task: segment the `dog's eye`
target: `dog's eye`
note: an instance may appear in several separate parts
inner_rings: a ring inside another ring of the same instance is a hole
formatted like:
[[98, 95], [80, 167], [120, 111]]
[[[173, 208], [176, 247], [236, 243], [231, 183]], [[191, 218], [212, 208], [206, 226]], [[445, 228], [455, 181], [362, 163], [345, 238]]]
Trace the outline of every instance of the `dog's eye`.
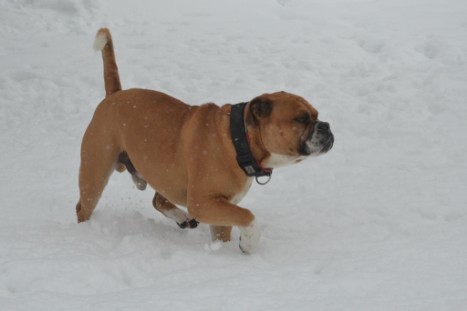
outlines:
[[304, 125], [308, 125], [311, 122], [310, 117], [308, 114], [304, 114], [306, 115], [303, 115], [294, 119], [297, 122]]

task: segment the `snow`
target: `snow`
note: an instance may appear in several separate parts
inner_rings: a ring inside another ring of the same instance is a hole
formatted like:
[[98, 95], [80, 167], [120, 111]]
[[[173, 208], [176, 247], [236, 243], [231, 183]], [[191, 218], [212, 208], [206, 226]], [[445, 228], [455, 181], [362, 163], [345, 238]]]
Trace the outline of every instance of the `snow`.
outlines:
[[[0, 93], [0, 161], [2, 176], [0, 183], [0, 310], [218, 310], [467, 310], [467, 100], [467, 2], [460, 0], [310, 0], [238, 0], [160, 1], [20, 0], [0, 2]], [[241, 254], [238, 245], [239, 229], [234, 229], [234, 241], [225, 244], [211, 243], [207, 225], [186, 231], [151, 208], [152, 191], [137, 191], [128, 174], [114, 174], [90, 222], [76, 225], [75, 207], [78, 197], [77, 179], [81, 138], [98, 102], [104, 97], [101, 57], [91, 49], [96, 30], [105, 25], [112, 31], [123, 88], [140, 87], [161, 90], [191, 104], [241, 102], [265, 92], [284, 90], [304, 96], [320, 111], [320, 119], [330, 122], [336, 139], [333, 149], [326, 155], [276, 170], [268, 186], [254, 185], [240, 205], [251, 208], [263, 233], [258, 249], [250, 255]]]

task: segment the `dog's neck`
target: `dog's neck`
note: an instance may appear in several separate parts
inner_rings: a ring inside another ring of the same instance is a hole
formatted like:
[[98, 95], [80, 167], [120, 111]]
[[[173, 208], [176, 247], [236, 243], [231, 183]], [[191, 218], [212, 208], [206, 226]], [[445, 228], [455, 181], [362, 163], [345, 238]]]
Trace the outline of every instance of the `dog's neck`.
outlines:
[[230, 116], [230, 130], [233, 144], [236, 151], [236, 157], [238, 165], [240, 166], [247, 176], [258, 177], [266, 176], [270, 177], [272, 173], [272, 169], [264, 168], [260, 165], [260, 163], [254, 156], [251, 149], [248, 135], [246, 131], [244, 112], [247, 105], [247, 103], [240, 103], [238, 104], [232, 105]]

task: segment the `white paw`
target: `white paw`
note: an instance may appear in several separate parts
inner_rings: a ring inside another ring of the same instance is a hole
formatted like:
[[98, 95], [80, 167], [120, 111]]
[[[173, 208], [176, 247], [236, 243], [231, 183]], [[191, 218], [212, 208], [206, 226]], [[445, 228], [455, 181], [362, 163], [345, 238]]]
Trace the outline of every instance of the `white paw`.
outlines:
[[176, 207], [162, 213], [167, 217], [175, 221], [179, 227], [183, 229], [188, 228], [192, 229], [197, 227], [199, 223], [198, 221], [190, 217], [187, 213], [180, 209]]
[[241, 233], [239, 246], [243, 253], [250, 253], [256, 248], [259, 243], [260, 237], [261, 237], [261, 233], [257, 225], [255, 219], [251, 224], [245, 227], [239, 227]]
[[190, 220], [190, 218], [186, 212], [176, 207], [163, 211], [162, 213], [167, 217], [173, 220], [178, 223], [182, 223], [182, 222]]

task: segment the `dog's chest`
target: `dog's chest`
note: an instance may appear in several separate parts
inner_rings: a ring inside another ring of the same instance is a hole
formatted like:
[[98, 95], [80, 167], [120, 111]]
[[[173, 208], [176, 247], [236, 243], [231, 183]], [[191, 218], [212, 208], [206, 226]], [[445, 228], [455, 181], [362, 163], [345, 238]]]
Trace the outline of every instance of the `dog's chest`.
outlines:
[[249, 177], [243, 189], [231, 198], [231, 203], [236, 204], [237, 204], [245, 197], [249, 190], [252, 184], [253, 180], [253, 178], [251, 177]]

